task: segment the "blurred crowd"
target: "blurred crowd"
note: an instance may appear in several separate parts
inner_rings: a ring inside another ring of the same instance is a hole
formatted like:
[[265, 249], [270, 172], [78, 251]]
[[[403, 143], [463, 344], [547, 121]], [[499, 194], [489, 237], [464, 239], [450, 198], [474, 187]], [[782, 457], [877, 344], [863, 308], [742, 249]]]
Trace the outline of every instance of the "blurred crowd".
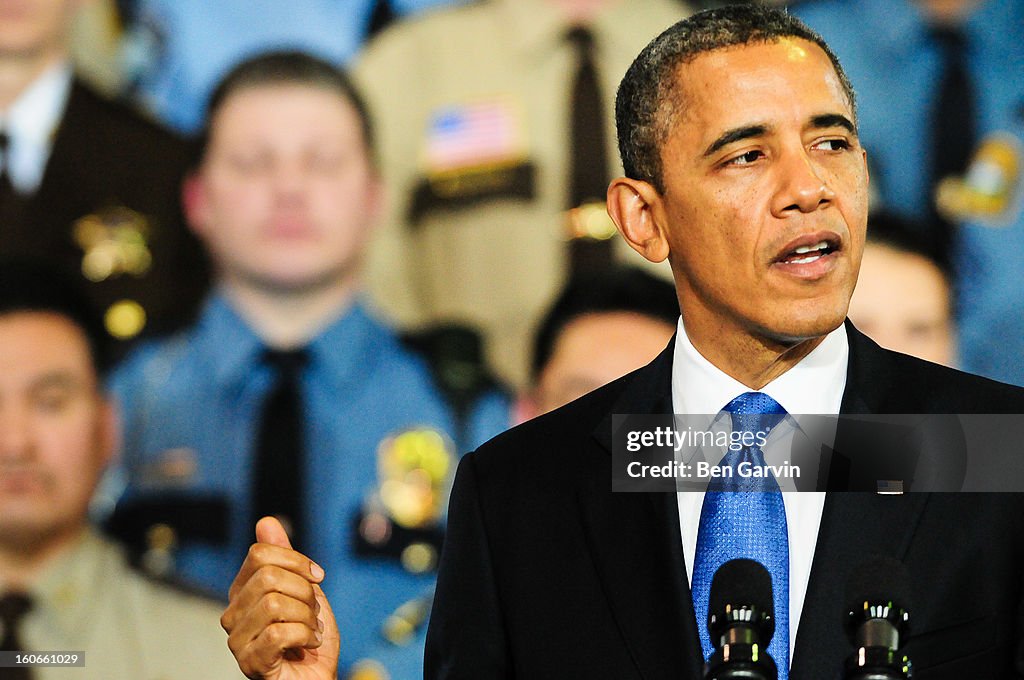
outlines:
[[[452, 474], [459, 456], [510, 426], [559, 406], [652, 360], [670, 341], [680, 316], [667, 265], [653, 267], [623, 244], [603, 206], [608, 181], [621, 173], [612, 125], [615, 88], [632, 59], [660, 31], [690, 13], [726, 2], [655, 0], [0, 0], [0, 649], [85, 649], [90, 656], [79, 678], [238, 677], [216, 619], [261, 515], [283, 517], [295, 546], [318, 561], [342, 632], [342, 677], [401, 680], [422, 675], [422, 645]], [[881, 345], [1024, 386], [1024, 4], [1017, 0], [806, 0], [784, 3], [832, 45], [857, 91], [857, 121], [871, 171], [872, 215], [851, 321]], [[37, 668], [35, 680], [61, 677], [59, 669]]]

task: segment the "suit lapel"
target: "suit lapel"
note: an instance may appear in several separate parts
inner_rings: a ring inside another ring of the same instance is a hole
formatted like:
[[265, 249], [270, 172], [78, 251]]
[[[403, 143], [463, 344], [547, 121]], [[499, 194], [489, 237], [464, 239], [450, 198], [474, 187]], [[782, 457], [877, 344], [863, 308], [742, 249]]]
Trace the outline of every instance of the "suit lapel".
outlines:
[[592, 468], [593, 472], [579, 488], [578, 497], [585, 536], [607, 599], [622, 636], [641, 675], [646, 680], [700, 680], [702, 663], [691, 597], [686, 580], [675, 493], [611, 493], [612, 414], [634, 414], [671, 413], [671, 368], [673, 342], [669, 347], [650, 364], [626, 379], [630, 382], [595, 432], [590, 447], [597, 462]]
[[[671, 371], [673, 342], [654, 362], [630, 376], [630, 382], [594, 434], [594, 455], [602, 457], [577, 493], [586, 538], [612, 611], [640, 673], [646, 679], [701, 679], [702, 661], [691, 594], [686, 578], [675, 494], [610, 493], [612, 429], [611, 416], [616, 413], [671, 413]], [[818, 680], [837, 676], [844, 658], [853, 651], [842, 628], [845, 602], [845, 585], [850, 573], [873, 554], [904, 558], [927, 500], [927, 494], [888, 496], [866, 493], [832, 493], [826, 499], [794, 652], [790, 677], [794, 680]], [[887, 413], [897, 406], [900, 389], [888, 354], [846, 322], [851, 351], [842, 413]]]
[[883, 555], [903, 560], [927, 499], [927, 494], [909, 494], [902, 496], [885, 496], [869, 493], [838, 492], [829, 494], [824, 509], [796, 641], [790, 678], [794, 680], [814, 680], [836, 677], [846, 656], [853, 652], [843, 629], [844, 608], [847, 604], [846, 584], [851, 573], [860, 565], [873, 556]]
[[[825, 504], [795, 646], [791, 675], [792, 680], [812, 680], [835, 677], [841, 668], [843, 659], [854, 650], [847, 640], [842, 625], [846, 603], [845, 586], [850, 574], [862, 563], [875, 554], [904, 559], [928, 497], [927, 493], [887, 496], [870, 493], [837, 492], [829, 494]], [[844, 414], [892, 413], [893, 404], [898, 403], [899, 386], [889, 355], [847, 323], [850, 351], [847, 381], [841, 409]], [[837, 435], [836, 449], [842, 451], [842, 430]]]

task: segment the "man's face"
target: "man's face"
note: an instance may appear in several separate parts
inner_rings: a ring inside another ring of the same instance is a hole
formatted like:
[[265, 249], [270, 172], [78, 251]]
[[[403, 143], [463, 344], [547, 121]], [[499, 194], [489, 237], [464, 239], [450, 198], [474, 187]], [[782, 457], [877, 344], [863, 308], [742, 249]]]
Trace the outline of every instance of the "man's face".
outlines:
[[682, 107], [661, 149], [665, 192], [654, 213], [663, 226], [686, 327], [719, 334], [735, 331], [773, 342], [791, 343], [825, 334], [842, 323], [856, 280], [864, 240], [867, 206], [866, 157], [852, 128], [854, 116], [830, 61], [818, 46], [800, 39], [788, 39], [773, 43], [741, 46], [706, 52], [677, 70]]
[[205, 242], [223, 277], [265, 290], [295, 292], [351, 279], [376, 213], [379, 189], [368, 157], [356, 111], [342, 96], [328, 89], [302, 85], [274, 85], [242, 89], [227, 97], [212, 121], [208, 152], [199, 174], [186, 188], [186, 205], [192, 226]]
[[899, 251], [884, 245], [869, 243], [865, 249], [858, 285], [851, 302], [849, 316], [859, 329], [885, 347], [945, 365], [952, 365], [955, 345], [950, 306], [950, 291], [946, 277], [935, 264], [920, 255]]
[[557, 337], [551, 356], [539, 375], [534, 397], [534, 409], [529, 413], [530, 417], [553, 410], [650, 362], [664, 349], [675, 330], [675, 326], [662, 320], [631, 312], [603, 312], [583, 315], [569, 322]]
[[11, 57], [34, 58], [48, 51], [62, 48], [70, 21], [81, 0], [0, 0], [0, 58]]
[[0, 315], [0, 545], [28, 548], [78, 529], [85, 523], [89, 501], [100, 475], [114, 449], [115, 426], [112, 408], [100, 393], [86, 338], [78, 327], [61, 315], [39, 312], [18, 312]]

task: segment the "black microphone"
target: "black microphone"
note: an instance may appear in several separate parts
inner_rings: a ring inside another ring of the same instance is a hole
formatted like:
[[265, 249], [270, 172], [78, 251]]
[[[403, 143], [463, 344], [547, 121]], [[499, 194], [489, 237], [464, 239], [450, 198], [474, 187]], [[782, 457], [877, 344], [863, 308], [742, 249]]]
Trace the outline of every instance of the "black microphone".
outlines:
[[892, 558], [878, 557], [864, 563], [854, 571], [847, 584], [846, 592], [848, 605], [845, 615], [845, 630], [850, 641], [856, 649], [847, 659], [844, 665], [843, 680], [904, 680], [912, 676], [911, 663], [907, 656], [899, 652], [901, 641], [905, 641], [909, 625], [910, 593], [911, 589], [909, 574], [902, 563]]
[[704, 665], [704, 680], [777, 680], [777, 666], [766, 650], [775, 630], [775, 621], [771, 575], [761, 563], [747, 559], [735, 559], [722, 564], [713, 577], [709, 595], [708, 628], [715, 651]]

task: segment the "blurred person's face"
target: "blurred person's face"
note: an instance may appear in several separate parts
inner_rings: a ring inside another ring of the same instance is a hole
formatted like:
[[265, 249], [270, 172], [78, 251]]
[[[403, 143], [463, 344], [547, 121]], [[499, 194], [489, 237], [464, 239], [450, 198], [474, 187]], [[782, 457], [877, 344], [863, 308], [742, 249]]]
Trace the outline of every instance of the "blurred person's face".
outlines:
[[899, 251], [884, 245], [869, 243], [865, 249], [859, 281], [851, 302], [849, 315], [856, 327], [884, 347], [945, 365], [952, 365], [954, 358], [954, 333], [950, 305], [950, 289], [945, 275], [934, 263], [919, 255]]
[[562, 329], [555, 342], [551, 356], [539, 375], [528, 417], [548, 412], [649, 363], [665, 348], [675, 330], [675, 326], [664, 321], [632, 312], [604, 312], [583, 315], [572, 320]]
[[272, 292], [301, 292], [352, 280], [378, 208], [379, 188], [354, 107], [337, 92], [303, 84], [246, 87], [228, 96], [211, 121], [208, 151], [199, 173], [186, 186], [186, 207], [193, 229], [203, 239], [223, 278], [246, 286]]
[[0, 316], [0, 546], [27, 550], [75, 532], [84, 525], [90, 500], [101, 473], [114, 451], [116, 425], [112, 407], [101, 393], [85, 334], [73, 323], [58, 314], [39, 312], [15, 312]]
[[25, 58], [35, 58], [51, 51], [62, 50], [66, 40], [70, 22], [75, 11], [86, 0], [0, 0], [0, 58], [20, 57]]
[[710, 338], [740, 339], [789, 345], [825, 334], [842, 324], [856, 280], [866, 228], [868, 178], [865, 154], [853, 129], [854, 115], [832, 63], [818, 46], [798, 38], [712, 50], [678, 67], [676, 74], [681, 109], [661, 146], [664, 193], [644, 182], [620, 179], [609, 198], [613, 208], [624, 205], [642, 237], [630, 236], [628, 221], [618, 220], [630, 243], [651, 261], [670, 259], [686, 327]]

